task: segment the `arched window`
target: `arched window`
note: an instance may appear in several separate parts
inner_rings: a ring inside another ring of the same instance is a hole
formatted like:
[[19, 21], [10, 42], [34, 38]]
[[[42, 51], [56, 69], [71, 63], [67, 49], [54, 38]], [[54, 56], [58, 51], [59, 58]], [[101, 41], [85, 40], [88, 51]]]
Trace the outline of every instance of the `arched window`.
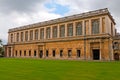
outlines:
[[50, 33], [50, 27], [46, 29], [46, 38], [49, 39], [51, 34]]
[[11, 44], [13, 41], [13, 34], [11, 34]]
[[18, 43], [19, 41], [19, 33], [17, 33], [17, 39], [16, 39]]
[[57, 26], [54, 26], [53, 29], [53, 38], [57, 38]]
[[44, 39], [44, 29], [43, 27], [40, 31], [40, 39]]
[[31, 30], [30, 33], [30, 40], [33, 40], [33, 30]]
[[99, 34], [99, 20], [97, 19], [95, 20], [93, 20], [92, 23], [92, 34]]
[[28, 31], [26, 31], [25, 34], [25, 41], [28, 41]]
[[65, 37], [65, 25], [61, 25], [60, 28], [60, 37]]
[[73, 36], [73, 24], [71, 23], [72, 24], [68, 24], [67, 27], [68, 33], [67, 31], [67, 36]]
[[38, 30], [39, 29], [35, 30], [35, 40], [38, 40]]
[[79, 22], [77, 23], [76, 24], [76, 34], [77, 36], [82, 35], [82, 24], [83, 23]]
[[21, 41], [23, 41], [24, 37], [24, 35], [22, 31], [21, 33]]

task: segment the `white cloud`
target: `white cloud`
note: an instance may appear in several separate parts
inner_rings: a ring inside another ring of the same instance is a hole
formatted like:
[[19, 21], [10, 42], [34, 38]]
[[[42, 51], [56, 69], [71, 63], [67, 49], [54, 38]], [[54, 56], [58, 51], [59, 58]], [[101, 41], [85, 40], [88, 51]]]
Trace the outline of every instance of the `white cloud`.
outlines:
[[[7, 39], [7, 33], [8, 29], [21, 26], [24, 25], [30, 24], [47, 20], [57, 18], [62, 16], [66, 16], [74, 14], [83, 13], [83, 12], [95, 10], [103, 8], [109, 8], [109, 9], [115, 20], [117, 24], [117, 28], [119, 31], [120, 33], [120, 27], [119, 29], [120, 23], [119, 24], [120, 18], [120, 14], [119, 16], [120, 11], [119, 8], [120, 0], [109, 0], [111, 1], [105, 0], [29, 0], [29, 2], [26, 0], [12, 0], [12, 2], [11, 2], [8, 0], [0, 0], [0, 31], [0, 38], [2, 38], [6, 43]], [[45, 7], [45, 4], [48, 3], [54, 3], [51, 1], [53, 1], [58, 4], [65, 6], [68, 6], [70, 11], [66, 13], [64, 14], [66, 15], [57, 14], [51, 12], [54, 12], [55, 8], [53, 8], [49, 9]]]
[[51, 9], [47, 9], [44, 5], [44, 3], [42, 4], [37, 3], [35, 7], [34, 5], [35, 10], [34, 8], [34, 12], [32, 12], [32, 11], [28, 13], [29, 12], [25, 12], [13, 11], [15, 10], [8, 12], [10, 13], [6, 15], [6, 13], [2, 14], [1, 12], [0, 17], [0, 29], [1, 27], [0, 32], [0, 38], [3, 39], [4, 43], [6, 43], [8, 34], [7, 31], [8, 33], [8, 29], [21, 26], [29, 24], [33, 24], [34, 23], [43, 21], [53, 19], [60, 17], [61, 17], [61, 15], [53, 13], [49, 13], [53, 10]]

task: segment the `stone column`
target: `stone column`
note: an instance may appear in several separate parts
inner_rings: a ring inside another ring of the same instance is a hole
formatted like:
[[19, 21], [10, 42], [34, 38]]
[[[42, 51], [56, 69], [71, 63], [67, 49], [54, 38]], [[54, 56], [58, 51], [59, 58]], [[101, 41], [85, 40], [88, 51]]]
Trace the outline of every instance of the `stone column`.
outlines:
[[30, 41], [30, 30], [28, 30], [28, 41]]

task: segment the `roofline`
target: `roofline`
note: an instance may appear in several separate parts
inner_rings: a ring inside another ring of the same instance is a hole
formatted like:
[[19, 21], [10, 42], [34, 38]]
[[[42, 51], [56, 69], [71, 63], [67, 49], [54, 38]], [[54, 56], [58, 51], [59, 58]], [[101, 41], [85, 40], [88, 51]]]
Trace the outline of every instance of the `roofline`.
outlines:
[[40, 22], [32, 24], [19, 27], [15, 28], [9, 29], [9, 32], [8, 33], [21, 30], [33, 28], [41, 27], [54, 24], [58, 23], [67, 22], [68, 21], [80, 19], [87, 18], [95, 16], [104, 15], [108, 15], [113, 22], [115, 24], [116, 24], [113, 18], [108, 10], [108, 8], [103, 8], [105, 9], [101, 9], [93, 11], [85, 12], [86, 13], [77, 14], [73, 15], [60, 18], [50, 20], [42, 22]]

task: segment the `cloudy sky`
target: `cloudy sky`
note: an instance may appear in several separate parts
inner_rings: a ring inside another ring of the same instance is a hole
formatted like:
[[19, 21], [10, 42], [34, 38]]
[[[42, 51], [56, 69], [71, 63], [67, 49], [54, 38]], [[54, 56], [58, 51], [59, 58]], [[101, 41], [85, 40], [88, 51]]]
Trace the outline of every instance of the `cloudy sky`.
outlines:
[[21, 26], [23, 25], [30, 24], [43, 21], [57, 18], [74, 14], [82, 13], [85, 12], [99, 9], [104, 8], [108, 8], [115, 20], [117, 24], [116, 27], [118, 30], [119, 33], [120, 31], [120, 9], [119, 4], [120, 6], [120, 0], [0, 0], [0, 39], [2, 39], [5, 45], [7, 42], [7, 35], [8, 29]]

